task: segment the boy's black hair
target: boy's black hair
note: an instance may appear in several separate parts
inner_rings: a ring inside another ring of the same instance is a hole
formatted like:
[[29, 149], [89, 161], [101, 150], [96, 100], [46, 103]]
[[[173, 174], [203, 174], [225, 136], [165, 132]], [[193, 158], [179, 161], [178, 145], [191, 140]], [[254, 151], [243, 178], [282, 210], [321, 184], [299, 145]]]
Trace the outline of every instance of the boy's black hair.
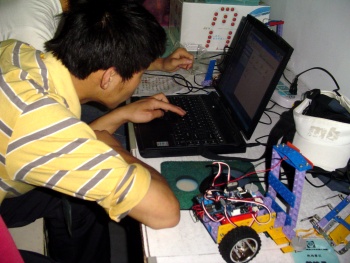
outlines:
[[147, 69], [152, 62], [163, 54], [165, 50], [166, 40], [166, 33], [154, 16], [141, 5], [134, 2], [106, 0], [100, 0], [98, 1], [83, 1], [67, 12], [63, 13], [60, 26], [53, 39], [45, 43], [46, 50], [52, 52], [68, 69], [73, 75], [80, 79], [84, 79], [93, 72], [114, 67], [117, 73], [125, 80], [130, 79], [134, 73]]

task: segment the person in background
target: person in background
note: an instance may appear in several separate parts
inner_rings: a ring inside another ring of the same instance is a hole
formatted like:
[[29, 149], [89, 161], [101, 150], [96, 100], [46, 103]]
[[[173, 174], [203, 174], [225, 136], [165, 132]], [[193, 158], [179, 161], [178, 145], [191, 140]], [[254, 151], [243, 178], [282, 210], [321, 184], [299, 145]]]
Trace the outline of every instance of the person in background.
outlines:
[[[159, 58], [165, 51], [166, 35], [164, 30], [150, 13], [139, 4], [116, 1], [100, 0], [97, 4], [91, 1], [84, 2], [63, 13], [56, 36], [45, 44], [47, 52], [43, 53], [21, 41], [7, 40], [0, 42], [0, 101], [0, 172], [0, 213], [8, 227], [22, 226], [44, 217], [48, 236], [48, 250], [51, 258], [59, 262], [110, 262], [108, 220], [120, 221], [127, 215], [154, 229], [173, 227], [180, 221], [179, 203], [164, 178], [156, 170], [134, 157], [107, 131], [101, 127], [94, 130], [80, 119], [81, 104], [94, 101], [113, 109], [130, 97], [140, 82], [143, 72], [159, 62]], [[142, 100], [132, 106], [127, 105], [116, 123], [131, 121], [145, 122], [164, 115], [164, 111], [171, 111], [181, 115], [187, 114], [180, 108], [170, 104], [163, 94], [158, 94]]]
[[163, 26], [169, 26], [169, 22], [170, 4], [170, 0], [137, 0], [140, 2], [144, 5], [146, 9], [150, 11], [156, 18], [159, 23]]
[[[0, 41], [11, 39], [15, 39], [29, 44], [38, 50], [45, 51], [45, 42], [53, 38], [57, 29], [60, 19], [62, 11], [67, 11], [86, 1], [94, 2], [91, 0], [0, 0]], [[125, 140], [123, 126], [126, 122], [138, 119], [138, 111], [133, 104], [125, 107], [119, 107], [109, 114], [110, 110], [93, 103], [85, 103], [82, 107], [82, 120], [92, 125], [94, 129], [104, 129], [115, 135], [119, 140]], [[188, 70], [193, 66], [193, 56], [183, 48], [178, 48], [171, 54], [165, 58], [160, 57], [151, 63], [147, 70], [170, 72], [174, 72], [181, 68]], [[134, 119], [125, 119], [124, 116], [132, 116]], [[127, 2], [134, 2], [129, 0], [124, 0]], [[103, 119], [97, 119], [103, 115]], [[97, 6], [99, 1], [96, 1]], [[123, 142], [124, 147], [126, 142]]]
[[15, 39], [30, 44], [38, 50], [44, 51], [44, 43], [49, 40], [52, 39], [56, 31], [62, 11], [67, 11], [68, 7], [68, 2], [64, 0], [0, 0], [0, 41], [11, 39]]

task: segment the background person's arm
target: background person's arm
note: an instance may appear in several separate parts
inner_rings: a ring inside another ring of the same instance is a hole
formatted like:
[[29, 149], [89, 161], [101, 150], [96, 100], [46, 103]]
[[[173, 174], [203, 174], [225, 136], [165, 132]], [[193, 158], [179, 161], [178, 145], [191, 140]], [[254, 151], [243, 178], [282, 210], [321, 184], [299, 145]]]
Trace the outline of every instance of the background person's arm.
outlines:
[[159, 58], [154, 61], [149, 67], [147, 70], [154, 71], [174, 72], [181, 68], [188, 70], [188, 69], [192, 68], [194, 59], [194, 56], [187, 51], [186, 49], [182, 48], [178, 48], [171, 54], [167, 57], [165, 58]]

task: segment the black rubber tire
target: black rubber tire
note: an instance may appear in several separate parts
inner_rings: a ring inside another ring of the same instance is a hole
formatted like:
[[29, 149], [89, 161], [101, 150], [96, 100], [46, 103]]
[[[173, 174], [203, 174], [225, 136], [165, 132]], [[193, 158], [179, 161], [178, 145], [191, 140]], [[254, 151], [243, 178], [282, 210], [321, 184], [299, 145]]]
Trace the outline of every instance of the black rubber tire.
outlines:
[[[247, 226], [240, 226], [233, 229], [226, 234], [221, 241], [219, 245], [219, 249], [220, 253], [226, 262], [231, 263], [242, 263], [247, 262], [251, 260], [256, 256], [259, 251], [261, 247], [261, 240], [259, 236], [256, 231], [251, 228]], [[240, 253], [232, 253], [235, 251]]]

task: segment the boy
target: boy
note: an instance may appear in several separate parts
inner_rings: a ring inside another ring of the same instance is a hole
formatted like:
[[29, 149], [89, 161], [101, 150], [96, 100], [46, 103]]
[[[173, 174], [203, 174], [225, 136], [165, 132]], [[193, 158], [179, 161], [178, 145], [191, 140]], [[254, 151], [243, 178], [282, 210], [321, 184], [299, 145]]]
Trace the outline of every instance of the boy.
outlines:
[[[107, 216], [117, 222], [127, 215], [155, 229], [175, 226], [179, 220], [179, 204], [163, 177], [155, 170], [132, 156], [109, 132], [93, 130], [80, 120], [80, 104], [92, 101], [99, 102], [112, 109], [130, 97], [137, 86], [144, 71], [164, 53], [166, 37], [164, 31], [152, 15], [140, 5], [118, 1], [100, 1], [97, 5], [86, 3], [63, 14], [62, 26], [57, 35], [45, 45], [49, 53], [42, 53], [21, 42], [11, 40], [0, 42], [0, 101], [0, 188], [1, 214], [8, 227], [24, 225], [44, 216], [49, 238], [49, 255], [55, 260], [61, 262], [109, 262]], [[165, 95], [159, 94], [142, 101], [121, 112], [120, 121], [148, 121], [163, 115], [164, 111], [172, 111], [180, 115], [186, 114], [182, 109], [168, 103]]]

